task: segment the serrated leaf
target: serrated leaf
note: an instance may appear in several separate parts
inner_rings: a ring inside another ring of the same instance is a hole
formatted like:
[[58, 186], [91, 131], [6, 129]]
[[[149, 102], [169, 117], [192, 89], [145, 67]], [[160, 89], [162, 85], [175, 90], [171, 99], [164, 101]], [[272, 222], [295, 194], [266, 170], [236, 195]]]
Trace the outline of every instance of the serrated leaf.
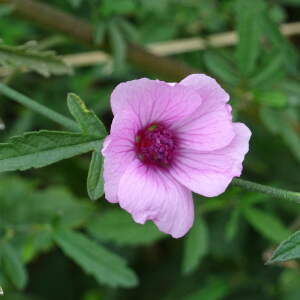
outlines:
[[46, 166], [55, 162], [101, 148], [102, 140], [96, 137], [76, 133], [52, 131], [39, 131], [37, 132], [31, 132], [18, 136], [9, 139], [8, 143], [4, 143], [0, 144], [0, 172], [19, 170], [26, 170], [32, 168], [37, 168]]
[[21, 259], [15, 248], [11, 245], [6, 242], [1, 244], [0, 254], [1, 256], [3, 269], [13, 284], [19, 289], [20, 289], [24, 288], [27, 282], [27, 275], [25, 267], [21, 260]]
[[233, 85], [236, 85], [239, 81], [240, 80], [233, 65], [224, 57], [220, 54], [215, 51], [209, 51], [204, 54], [204, 61], [208, 69], [214, 74], [224, 81]]
[[288, 229], [284, 226], [280, 220], [276, 217], [258, 209], [249, 207], [249, 208], [243, 210], [244, 215], [249, 223], [259, 232], [264, 236], [272, 241], [276, 242], [280, 242], [288, 237], [290, 233]]
[[91, 200], [96, 200], [100, 198], [104, 194], [104, 190], [103, 169], [103, 158], [100, 152], [101, 151], [94, 151], [92, 154], [91, 162], [90, 163], [87, 181], [87, 188], [88, 194]]
[[41, 51], [36, 49], [36, 43], [30, 42], [26, 44], [21, 46], [11, 46], [5, 45], [0, 43], [0, 62], [3, 66], [18, 67], [28, 69], [36, 72], [48, 78], [51, 74], [57, 75], [72, 74], [72, 68], [65, 63], [62, 59], [57, 56], [51, 51]]
[[260, 50], [260, 39], [262, 31], [260, 19], [261, 19], [265, 10], [265, 5], [264, 1], [260, 0], [244, 1], [246, 0], [238, 0], [236, 6], [237, 25], [238, 37], [238, 42], [236, 50], [236, 57], [239, 67], [240, 71], [246, 76], [250, 74], [254, 69]]
[[107, 241], [112, 241], [117, 244], [122, 245], [141, 245], [153, 243], [162, 238], [165, 237], [154, 225], [153, 223], [148, 222], [143, 225], [135, 223], [127, 212], [120, 210], [110, 210], [105, 212], [100, 216], [98, 216], [91, 221], [87, 228], [90, 234], [96, 238], [100, 240]]
[[272, 257], [271, 258], [268, 262], [269, 263], [281, 262], [289, 260], [294, 259], [300, 258], [300, 230], [291, 235], [289, 238], [281, 242], [281, 243], [273, 253]]
[[104, 247], [91, 240], [81, 233], [71, 231], [61, 230], [54, 233], [54, 238], [65, 254], [69, 256], [89, 274], [93, 275], [99, 283], [103, 283], [115, 287], [119, 286], [124, 287], [134, 287], [137, 283], [137, 278], [134, 272], [126, 266], [126, 262], [120, 257], [104, 248]]
[[83, 133], [87, 135], [98, 137], [102, 138], [106, 136], [107, 134], [106, 128], [93, 111], [89, 110], [86, 106], [84, 102], [76, 95], [72, 93], [71, 92], [68, 96], [67, 100], [69, 111], [70, 111], [72, 115], [78, 123]]
[[200, 216], [196, 216], [193, 227], [188, 234], [184, 241], [184, 251], [182, 265], [182, 271], [184, 274], [188, 274], [195, 270], [200, 263], [202, 259], [207, 252], [208, 248], [208, 230], [206, 224], [202, 221]]

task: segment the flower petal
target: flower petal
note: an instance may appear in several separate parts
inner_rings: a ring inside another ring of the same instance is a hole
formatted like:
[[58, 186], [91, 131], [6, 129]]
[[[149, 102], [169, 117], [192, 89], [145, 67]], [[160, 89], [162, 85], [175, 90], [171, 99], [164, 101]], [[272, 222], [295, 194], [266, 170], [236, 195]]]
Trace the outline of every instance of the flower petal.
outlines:
[[195, 192], [207, 197], [214, 197], [224, 192], [234, 176], [241, 176], [242, 168], [242, 164], [245, 155], [248, 151], [249, 147], [249, 141], [251, 134], [250, 130], [242, 123], [233, 123], [234, 128], [236, 135], [230, 144], [224, 148], [210, 152], [202, 152], [184, 149], [186, 150], [181, 149], [177, 156], [173, 166], [169, 170], [173, 177], [185, 186]]
[[229, 101], [229, 96], [222, 87], [218, 84], [216, 80], [204, 74], [192, 74], [183, 79], [179, 84], [182, 85], [193, 88], [201, 97], [203, 101], [202, 106], [202, 112], [210, 111], [217, 105], [221, 103], [225, 103]]
[[135, 147], [134, 142], [136, 133], [140, 128], [140, 124], [136, 116], [130, 111], [125, 111], [121, 114], [117, 114], [114, 118], [111, 128], [111, 134], [105, 139], [102, 151], [104, 158], [104, 170], [103, 174], [104, 178], [104, 186], [105, 196], [108, 201], [115, 203], [119, 201], [117, 196], [120, 179], [127, 168], [135, 158]]
[[143, 224], [147, 220], [152, 220], [161, 231], [172, 235], [173, 237], [178, 238], [184, 235], [189, 230], [193, 223], [194, 213], [193, 201], [191, 192], [176, 181], [166, 172], [159, 168], [154, 168], [146, 166], [139, 160], [134, 160], [123, 175], [120, 182], [118, 196], [121, 207], [131, 213], [135, 221]]
[[135, 154], [132, 147], [131, 143], [126, 139], [113, 139], [110, 135], [105, 139], [109, 139], [109, 142], [105, 143], [104, 147], [102, 151], [104, 158], [104, 169], [103, 167], [104, 186], [105, 198], [110, 202], [114, 203], [118, 202], [118, 189], [120, 180], [127, 168], [130, 164], [135, 158]]
[[124, 111], [132, 111], [138, 118], [143, 127], [154, 122], [161, 122], [168, 125], [188, 116], [201, 104], [201, 98], [198, 93], [192, 89], [179, 84], [171, 85], [165, 82], [143, 78], [144, 79], [134, 80], [119, 84], [114, 90], [111, 96], [111, 103], [113, 112], [115, 115]]
[[174, 130], [175, 128], [176, 135], [180, 144], [179, 147], [201, 151], [210, 151], [222, 148], [230, 144], [235, 135], [233, 127], [232, 118], [229, 104], [219, 104], [214, 107], [212, 111], [203, 111], [202, 105], [186, 119], [173, 125]]

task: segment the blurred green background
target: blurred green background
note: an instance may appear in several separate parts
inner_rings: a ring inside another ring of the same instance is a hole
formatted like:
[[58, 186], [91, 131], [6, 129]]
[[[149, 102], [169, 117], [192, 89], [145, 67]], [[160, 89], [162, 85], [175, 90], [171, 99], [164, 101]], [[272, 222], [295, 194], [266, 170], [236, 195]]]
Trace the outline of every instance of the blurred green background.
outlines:
[[[205, 198], [195, 195], [197, 215], [194, 227], [186, 237], [177, 240], [158, 232], [152, 224], [140, 225], [134, 224], [130, 217], [116, 205], [107, 204], [103, 197], [95, 203], [88, 199], [85, 183], [91, 155], [83, 155], [43, 168], [22, 172], [4, 173], [0, 175], [0, 282], [5, 294], [0, 299], [19, 300], [57, 299], [72, 300], [156, 299], [169, 300], [300, 300], [300, 267], [298, 262], [293, 261], [278, 265], [265, 266], [266, 262], [275, 246], [300, 227], [299, 205], [230, 187], [225, 194], [216, 198]], [[44, 3], [92, 24], [94, 48], [35, 22], [28, 21], [16, 12], [20, 1], [0, 1], [0, 62], [4, 65], [0, 69], [0, 80], [18, 91], [63, 114], [68, 115], [66, 97], [68, 92], [76, 93], [92, 108], [109, 129], [112, 118], [109, 102], [110, 93], [119, 82], [144, 77], [174, 80], [166, 75], [160, 78], [160, 67], [154, 65], [151, 70], [127, 60], [129, 42], [144, 46], [164, 42], [169, 53], [174, 53], [173, 45], [170, 41], [201, 37], [205, 41], [205, 49], [188, 50], [188, 42], [181, 44], [181, 50], [172, 56], [175, 65], [180, 62], [216, 78], [230, 94], [236, 120], [246, 123], [252, 130], [251, 148], [244, 164], [243, 178], [292, 190], [300, 190], [300, 74], [299, 61], [300, 23], [294, 27], [297, 34], [287, 37], [278, 30], [282, 24], [300, 22], [300, 0], [294, 0], [95, 0], [49, 0]], [[45, 67], [41, 61], [34, 67], [34, 61], [21, 60], [23, 48], [15, 47], [36, 40], [35, 51], [55, 50], [58, 55], [81, 54], [80, 58], [90, 58], [89, 51], [101, 50], [104, 42], [113, 59], [100, 63], [96, 61], [79, 66], [70, 58], [74, 74], [53, 74], [49, 78], [41, 76]], [[0, 95], [0, 124], [5, 123], [5, 129], [0, 131], [1, 142], [27, 131], [42, 129], [61, 129], [61, 127]], [[237, 42], [226, 45], [231, 36], [221, 35], [224, 42], [217, 47], [208, 42], [211, 36], [234, 30], [238, 36]], [[8, 60], [2, 57], [1, 45], [11, 46], [22, 51]], [[53, 238], [52, 232], [57, 226], [63, 230]]]

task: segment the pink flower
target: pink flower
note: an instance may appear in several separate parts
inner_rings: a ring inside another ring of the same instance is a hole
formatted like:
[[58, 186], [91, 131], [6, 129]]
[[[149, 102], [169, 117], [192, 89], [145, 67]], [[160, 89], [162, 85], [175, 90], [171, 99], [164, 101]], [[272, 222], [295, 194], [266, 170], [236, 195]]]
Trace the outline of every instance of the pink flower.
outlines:
[[187, 77], [178, 83], [168, 83], [157, 80], [142, 79], [125, 82], [118, 85], [114, 90], [111, 96], [111, 105], [114, 116], [110, 135], [106, 138], [102, 152], [104, 156], [104, 167], [105, 195], [108, 202], [119, 203], [122, 208], [129, 212], [137, 223], [144, 223], [148, 220], [152, 220], [162, 232], [168, 233], [177, 238], [186, 234], [193, 224], [194, 216], [194, 208], [192, 196], [192, 192], [208, 197], [214, 197], [224, 192], [234, 176], [241, 176], [243, 158], [248, 151], [251, 132], [243, 123], [232, 123], [231, 106], [227, 104], [229, 96], [219, 85], [215, 80], [203, 74], [195, 74]]

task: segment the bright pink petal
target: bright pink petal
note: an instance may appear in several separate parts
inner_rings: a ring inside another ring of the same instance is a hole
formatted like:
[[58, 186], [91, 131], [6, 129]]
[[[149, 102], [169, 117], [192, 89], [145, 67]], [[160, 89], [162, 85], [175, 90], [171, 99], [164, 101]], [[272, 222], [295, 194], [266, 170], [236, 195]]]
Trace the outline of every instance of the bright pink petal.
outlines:
[[198, 93], [192, 89], [179, 84], [171, 85], [165, 82], [154, 80], [144, 79], [134, 80], [119, 84], [114, 90], [111, 96], [111, 101], [112, 109], [114, 114], [122, 113], [125, 111], [132, 111], [138, 118], [143, 127], [155, 122], [160, 122], [168, 125], [186, 117], [192, 113], [201, 103], [201, 98]]
[[135, 153], [133, 149], [132, 144], [126, 139], [112, 139], [110, 135], [105, 139], [109, 139], [109, 142], [105, 145], [102, 151], [104, 158], [104, 169], [103, 167], [104, 186], [105, 198], [110, 202], [114, 203], [118, 202], [118, 189], [120, 180], [127, 168], [130, 164], [135, 158]]
[[223, 88], [218, 84], [216, 80], [204, 74], [192, 74], [183, 79], [179, 84], [192, 88], [200, 95], [203, 101], [202, 106], [202, 112], [210, 111], [217, 105], [221, 103], [225, 103], [229, 101], [229, 96]]
[[234, 129], [232, 123], [232, 117], [228, 104], [219, 104], [214, 107], [212, 111], [203, 111], [202, 105], [186, 119], [176, 123], [173, 125], [179, 142], [179, 147], [200, 151], [210, 151], [222, 148], [230, 144], [235, 135]]
[[112, 123], [111, 130], [111, 134], [105, 139], [102, 151], [104, 158], [104, 170], [103, 174], [104, 178], [104, 186], [105, 196], [108, 201], [115, 203], [119, 201], [117, 196], [120, 179], [127, 168], [136, 157], [135, 150], [135, 135], [140, 128], [140, 124], [136, 116], [130, 112], [127, 111], [116, 115]]
[[173, 166], [169, 169], [173, 177], [192, 191], [207, 197], [214, 197], [224, 192], [234, 176], [241, 176], [242, 164], [245, 155], [248, 151], [249, 147], [249, 141], [251, 134], [250, 130], [242, 123], [235, 123], [233, 124], [236, 135], [230, 144], [224, 148], [210, 152], [201, 152], [190, 150], [180, 150], [177, 156]]
[[166, 172], [159, 168], [153, 168], [145, 166], [141, 161], [135, 160], [127, 169], [121, 178], [118, 195], [120, 206], [124, 209], [131, 213], [135, 221], [143, 224], [147, 220], [152, 220], [162, 232], [170, 234], [176, 238], [183, 236], [189, 230], [193, 223], [194, 215], [194, 210], [192, 196], [191, 192], [176, 181]]

